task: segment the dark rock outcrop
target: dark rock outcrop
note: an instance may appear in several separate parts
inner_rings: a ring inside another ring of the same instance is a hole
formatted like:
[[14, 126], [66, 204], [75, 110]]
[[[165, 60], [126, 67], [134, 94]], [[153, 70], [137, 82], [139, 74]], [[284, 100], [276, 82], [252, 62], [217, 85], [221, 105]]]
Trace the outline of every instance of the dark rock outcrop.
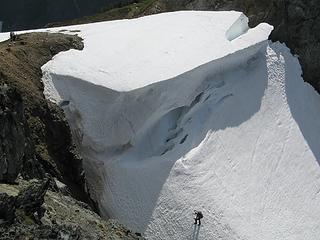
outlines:
[[15, 201], [16, 201], [15, 197], [7, 195], [6, 193], [0, 193], [0, 225], [5, 223], [12, 224], [15, 218]]
[[[38, 177], [44, 177], [44, 171], [41, 165], [36, 158], [29, 127], [24, 112], [24, 106], [22, 98], [16, 89], [10, 87], [6, 84], [0, 83], [0, 182], [4, 182], [13, 183], [20, 172], [23, 176]], [[3, 79], [0, 75], [0, 81]]]
[[0, 154], [0, 182], [14, 182], [16, 178], [22, 169], [23, 159], [25, 156], [25, 151], [27, 146], [30, 142], [28, 138], [27, 133], [26, 121], [24, 116], [22, 99], [20, 95], [13, 89], [4, 84], [0, 86]]
[[44, 202], [44, 197], [49, 186], [49, 179], [40, 182], [36, 182], [32, 184], [26, 188], [22, 190], [16, 198], [16, 204], [15, 204], [17, 209], [23, 210], [23, 214], [28, 217], [37, 222], [40, 222], [42, 217], [44, 216], [45, 210], [42, 206]]

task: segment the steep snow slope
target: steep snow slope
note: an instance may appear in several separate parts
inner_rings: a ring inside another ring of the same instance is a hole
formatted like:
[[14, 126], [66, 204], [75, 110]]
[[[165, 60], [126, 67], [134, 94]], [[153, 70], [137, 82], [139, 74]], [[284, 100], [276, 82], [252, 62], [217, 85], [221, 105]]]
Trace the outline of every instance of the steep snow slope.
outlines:
[[[176, 12], [136, 19], [72, 27], [68, 30], [81, 30], [80, 35], [84, 37], [85, 47], [83, 52], [73, 51], [60, 54], [43, 68], [46, 97], [63, 106], [84, 157], [90, 191], [98, 202], [105, 216], [115, 217], [132, 228], [145, 233], [148, 239], [234, 239], [267, 240], [318, 239], [320, 232], [320, 197], [319, 144], [320, 122], [320, 98], [311, 87], [302, 81], [299, 63], [284, 45], [268, 43], [266, 40], [271, 30], [270, 26], [263, 24], [254, 29], [248, 29], [246, 16], [236, 12]], [[192, 213], [195, 208], [204, 212], [203, 225], [199, 227], [193, 225]]]

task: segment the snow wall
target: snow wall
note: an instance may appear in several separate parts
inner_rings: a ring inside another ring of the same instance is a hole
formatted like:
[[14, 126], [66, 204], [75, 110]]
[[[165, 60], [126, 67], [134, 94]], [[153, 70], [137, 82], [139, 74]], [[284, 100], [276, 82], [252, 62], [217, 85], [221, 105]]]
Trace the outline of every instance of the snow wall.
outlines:
[[[134, 51], [141, 45], [133, 45], [121, 52], [121, 44], [106, 47], [104, 59], [89, 58], [88, 51], [83, 53], [73, 51], [61, 54], [43, 68], [45, 95], [64, 109], [72, 129], [74, 137], [83, 154], [89, 189], [105, 217], [116, 218], [133, 229], [144, 233], [148, 239], [243, 239], [262, 240], [277, 239], [286, 240], [300, 239], [317, 240], [320, 233], [320, 193], [319, 149], [320, 123], [320, 97], [301, 77], [301, 69], [298, 61], [283, 44], [267, 42], [271, 27], [263, 24], [252, 30], [248, 28], [245, 15], [230, 13], [216, 14], [185, 12], [156, 15], [137, 20], [119, 21], [98, 25], [108, 30], [108, 36], [112, 39], [111, 29], [123, 28], [127, 22], [143, 27], [146, 21], [156, 25], [162, 18], [189, 23], [186, 19], [201, 19], [195, 26], [185, 25], [193, 39], [188, 44], [198, 44], [190, 56], [187, 49], [174, 55], [176, 64], [173, 69], [160, 59], [168, 54], [160, 48], [142, 52], [144, 56], [150, 56], [152, 66], [145, 58], [139, 59]], [[179, 48], [168, 24], [159, 32], [168, 36], [169, 52]], [[113, 50], [124, 59], [134, 58], [133, 62], [125, 67], [115, 57], [113, 66], [99, 64], [108, 62]], [[193, 226], [192, 213], [194, 209], [201, 210], [205, 216], [201, 227]], [[90, 50], [90, 38], [98, 38], [97, 34], [86, 34], [86, 28], [96, 28], [98, 24], [82, 28], [86, 48]], [[145, 35], [141, 44], [145, 46], [156, 39], [147, 37], [156, 33], [152, 31]], [[209, 26], [218, 29], [215, 33], [216, 43], [211, 38]], [[194, 28], [204, 28], [194, 40]], [[126, 39], [129, 43], [140, 34], [132, 32], [132, 38]], [[195, 55], [205, 49], [201, 58]], [[92, 75], [96, 71], [106, 73]], [[184, 35], [185, 42], [189, 35]]]

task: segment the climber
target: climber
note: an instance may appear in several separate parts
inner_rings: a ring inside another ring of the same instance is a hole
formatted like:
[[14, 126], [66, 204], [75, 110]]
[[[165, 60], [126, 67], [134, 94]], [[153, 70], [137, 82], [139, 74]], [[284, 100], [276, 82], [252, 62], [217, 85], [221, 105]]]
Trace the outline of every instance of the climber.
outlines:
[[14, 32], [10, 32], [10, 38], [11, 42], [12, 42], [17, 40], [17, 36]]
[[197, 224], [198, 221], [199, 223], [198, 222], [199, 227], [201, 224], [201, 220], [203, 217], [203, 215], [201, 211], [198, 211], [194, 210], [194, 214], [196, 215], [194, 219], [195, 219], [195, 223], [193, 224]]

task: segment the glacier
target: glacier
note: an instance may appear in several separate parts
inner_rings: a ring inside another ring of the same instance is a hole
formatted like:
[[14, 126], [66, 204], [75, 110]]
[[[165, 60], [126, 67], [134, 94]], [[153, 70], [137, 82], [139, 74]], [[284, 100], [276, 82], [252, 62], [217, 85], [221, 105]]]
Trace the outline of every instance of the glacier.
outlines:
[[[320, 126], [320, 97], [311, 86], [303, 81], [298, 58], [283, 44], [267, 41], [273, 27], [263, 23], [252, 29], [248, 28], [248, 18], [240, 12], [207, 12], [186, 11], [154, 15], [130, 20], [123, 20], [51, 29], [45, 31], [76, 33], [83, 37], [85, 47], [83, 51], [72, 50], [59, 54], [42, 67], [45, 96], [63, 108], [72, 129], [74, 139], [82, 153], [87, 178], [88, 190], [98, 204], [103, 216], [117, 219], [136, 231], [142, 232], [148, 239], [184, 240], [188, 239], [299, 240], [318, 240], [320, 233], [320, 150], [319, 146]], [[201, 226], [193, 226], [193, 210], [201, 210], [204, 215]]]

